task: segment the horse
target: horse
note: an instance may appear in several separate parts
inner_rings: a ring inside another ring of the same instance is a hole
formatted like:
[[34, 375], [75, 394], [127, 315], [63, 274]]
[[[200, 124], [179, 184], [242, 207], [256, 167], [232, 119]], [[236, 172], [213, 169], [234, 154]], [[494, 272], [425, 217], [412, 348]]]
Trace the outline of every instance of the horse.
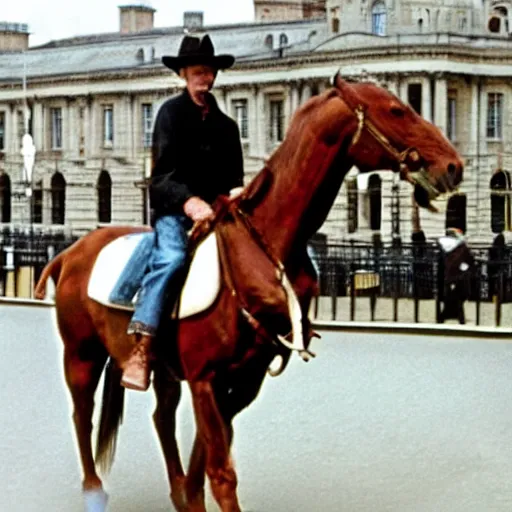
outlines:
[[[371, 82], [348, 82], [337, 73], [331, 88], [305, 102], [293, 115], [284, 140], [238, 198], [223, 202], [223, 213], [212, 226], [219, 243], [222, 283], [218, 296], [207, 310], [177, 322], [166, 315], [159, 332], [153, 382], [157, 403], [153, 418], [165, 459], [173, 506], [180, 512], [205, 512], [204, 488], [207, 475], [213, 496], [222, 512], [238, 512], [237, 477], [230, 455], [234, 416], [254, 401], [276, 355], [281, 357], [276, 374], [284, 370], [293, 351], [308, 359], [310, 340], [315, 334], [307, 317], [311, 301], [318, 291], [317, 277], [306, 250], [308, 240], [324, 222], [348, 171], [354, 166], [361, 172], [384, 170], [397, 173], [414, 187], [414, 197], [420, 206], [434, 210], [433, 199], [455, 190], [462, 179], [463, 163], [455, 148], [433, 124], [429, 123], [387, 90]], [[47, 263], [36, 286], [35, 297], [43, 298], [49, 276], [56, 282], [55, 299], [58, 326], [64, 345], [64, 372], [73, 402], [73, 416], [83, 472], [83, 490], [88, 511], [103, 512], [107, 498], [96, 465], [103, 465], [107, 470], [112, 462], [121, 415], [124, 389], [120, 385], [120, 369], [134, 345], [126, 330], [130, 314], [106, 307], [87, 297], [87, 285], [95, 260], [102, 249], [117, 238], [148, 229], [143, 227], [104, 227], [89, 233]], [[186, 474], [183, 468], [175, 435], [176, 415], [183, 380], [189, 384], [197, 431]], [[94, 394], [106, 366], [104, 392], [95, 464], [91, 441]]]

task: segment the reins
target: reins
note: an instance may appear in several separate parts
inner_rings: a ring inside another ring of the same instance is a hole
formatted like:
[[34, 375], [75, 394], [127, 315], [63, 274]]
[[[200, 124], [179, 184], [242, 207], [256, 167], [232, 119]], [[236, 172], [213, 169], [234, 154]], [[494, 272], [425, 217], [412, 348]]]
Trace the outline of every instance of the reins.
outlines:
[[230, 212], [239, 218], [251, 237], [257, 244], [272, 264], [276, 270], [276, 276], [287, 297], [291, 316], [293, 338], [291, 342], [279, 334], [273, 334], [257, 319], [250, 312], [248, 306], [235, 284], [231, 271], [231, 266], [222, 230], [222, 225], [217, 225], [215, 231], [219, 247], [219, 253], [225, 272], [226, 284], [232, 295], [238, 301], [240, 312], [255, 332], [270, 340], [275, 344], [280, 343], [288, 349], [296, 352], [306, 362], [316, 355], [305, 348], [302, 321], [302, 312], [293, 287], [287, 276], [284, 264], [275, 254], [262, 235], [251, 222], [248, 215], [237, 203]]

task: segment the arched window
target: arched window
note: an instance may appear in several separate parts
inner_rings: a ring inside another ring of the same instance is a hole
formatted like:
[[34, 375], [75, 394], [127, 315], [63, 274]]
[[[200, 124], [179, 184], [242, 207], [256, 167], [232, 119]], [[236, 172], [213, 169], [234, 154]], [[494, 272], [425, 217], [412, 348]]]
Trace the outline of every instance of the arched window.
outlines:
[[280, 47], [283, 47], [287, 45], [288, 43], [288, 38], [286, 34], [285, 33], [281, 33], [279, 37], [279, 43]]
[[378, 174], [373, 174], [369, 177], [368, 184], [369, 214], [370, 229], [375, 230], [381, 230], [382, 195], [382, 180]]
[[42, 224], [43, 189], [42, 180], [38, 180], [33, 186], [32, 199], [32, 222], [36, 224]]
[[495, 15], [491, 17], [490, 18], [488, 22], [488, 30], [493, 33], [500, 33], [501, 29], [501, 18]]
[[97, 183], [98, 203], [98, 221], [101, 223], [111, 223], [111, 208], [112, 186], [112, 181], [110, 175], [107, 170], [101, 170]]
[[5, 223], [11, 222], [11, 182], [8, 174], [2, 172], [0, 175], [0, 222]]
[[467, 199], [465, 194], [455, 194], [449, 198], [447, 206], [446, 215], [445, 228], [455, 228], [459, 229], [465, 234], [467, 227], [466, 215]]
[[510, 173], [507, 171], [499, 170], [492, 176], [490, 181], [491, 207], [491, 229], [493, 233], [501, 233], [510, 228], [511, 214], [510, 200], [511, 180]]
[[373, 4], [372, 9], [372, 33], [376, 35], [382, 36], [386, 35], [387, 27], [387, 14], [386, 7], [384, 1], [379, 0]]
[[348, 233], [355, 233], [358, 228], [358, 196], [357, 179], [351, 179], [346, 181], [347, 199], [347, 219]]
[[65, 202], [66, 182], [62, 174], [62, 173], [56, 171], [52, 177], [51, 182], [51, 204], [52, 224], [56, 224], [63, 225], [65, 221]]
[[268, 34], [265, 39], [265, 46], [270, 49], [274, 48], [273, 47], [273, 36], [272, 34]]

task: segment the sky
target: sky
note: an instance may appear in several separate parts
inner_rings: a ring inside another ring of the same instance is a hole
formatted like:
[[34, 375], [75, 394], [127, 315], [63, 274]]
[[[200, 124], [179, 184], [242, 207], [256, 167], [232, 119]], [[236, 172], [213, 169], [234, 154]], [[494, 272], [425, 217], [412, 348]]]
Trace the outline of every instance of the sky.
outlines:
[[71, 37], [79, 35], [119, 31], [119, 5], [136, 4], [149, 5], [155, 9], [155, 27], [178, 26], [182, 24], [183, 12], [198, 10], [204, 12], [204, 23], [208, 25], [252, 21], [254, 17], [253, 0], [138, 0], [132, 1], [118, 0], [0, 0], [2, 4], [0, 11], [0, 21], [28, 23], [30, 35], [30, 46], [42, 44], [50, 40]]

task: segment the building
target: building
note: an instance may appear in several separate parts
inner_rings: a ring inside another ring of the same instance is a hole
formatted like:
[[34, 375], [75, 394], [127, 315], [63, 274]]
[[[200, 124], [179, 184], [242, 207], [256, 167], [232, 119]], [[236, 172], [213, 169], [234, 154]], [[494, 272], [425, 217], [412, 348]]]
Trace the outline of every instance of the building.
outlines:
[[[144, 189], [138, 187], [147, 173], [152, 120], [162, 101], [182, 87], [181, 81], [160, 63], [163, 54], [176, 54], [184, 31], [210, 34], [218, 52], [233, 52], [238, 59], [234, 68], [218, 76], [216, 93], [220, 106], [239, 122], [248, 176], [254, 174], [284, 136], [291, 114], [301, 103], [328, 87], [336, 70], [349, 77], [370, 79], [387, 87], [440, 128], [466, 158], [465, 180], [459, 194], [440, 204], [442, 215], [415, 211], [409, 185], [396, 182], [388, 171], [358, 176], [351, 172], [322, 231], [332, 240], [347, 238], [369, 240], [376, 232], [384, 239], [400, 236], [407, 241], [419, 224], [428, 236], [438, 236], [447, 225], [461, 225], [471, 238], [490, 242], [494, 233], [510, 230], [510, 179], [506, 170], [511, 167], [512, 144], [510, 115], [512, 62], [512, 43], [509, 38], [509, 5], [505, 2], [442, 1], [364, 0], [315, 2], [255, 0], [256, 23], [204, 27], [202, 12], [185, 13], [182, 27], [156, 28], [153, 24], [153, 9], [138, 5], [120, 7], [119, 31], [54, 41], [38, 47], [29, 47], [27, 26], [0, 26], [0, 149], [3, 159], [0, 163], [0, 220], [8, 226], [33, 224], [82, 233], [102, 223], [141, 223], [147, 220]], [[20, 143], [26, 122], [37, 149], [33, 180], [33, 197], [26, 199]], [[301, 5], [296, 20], [274, 20], [283, 5]], [[26, 105], [23, 84], [23, 69], [27, 74]], [[314, 18], [305, 4], [318, 7]]]

